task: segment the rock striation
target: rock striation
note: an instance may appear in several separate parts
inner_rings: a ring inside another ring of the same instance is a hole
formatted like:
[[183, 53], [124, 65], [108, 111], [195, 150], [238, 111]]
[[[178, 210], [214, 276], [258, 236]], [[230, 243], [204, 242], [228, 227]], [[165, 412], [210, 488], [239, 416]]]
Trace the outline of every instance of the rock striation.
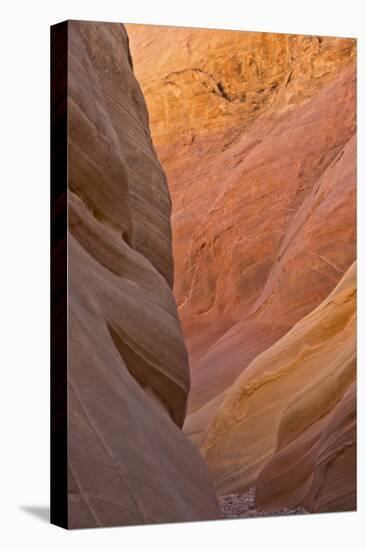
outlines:
[[[255, 356], [273, 343], [326, 297], [355, 258], [355, 41], [347, 39], [156, 27], [128, 25], [136, 71], [148, 102], [153, 135], [159, 156], [167, 172], [173, 207], [172, 218], [175, 276], [174, 290], [190, 359], [192, 380], [189, 413], [211, 405]], [[185, 425], [192, 432], [190, 425], [208, 414], [202, 410]], [[157, 59], [153, 66], [148, 55]], [[202, 72], [209, 75], [203, 83]]]
[[69, 128], [68, 158], [69, 170], [69, 373], [68, 401], [69, 527], [88, 527], [213, 519], [220, 516], [217, 500], [206, 468], [197, 450], [182, 431], [190, 382], [187, 355], [172, 291], [173, 271], [170, 220], [171, 203], [165, 176], [152, 145], [145, 102], [138, 83], [134, 76], [126, 31], [122, 25], [81, 22], [69, 22], [68, 120]]
[[203, 455], [214, 475], [219, 493], [223, 494], [244, 491], [256, 484], [256, 507], [260, 509], [303, 506], [311, 511], [325, 511], [355, 509], [355, 401], [356, 351], [355, 328], [356, 300], [356, 269], [354, 264], [325, 301], [297, 324], [283, 337], [254, 360], [233, 385], [218, 411], [209, 429], [203, 448]]
[[[355, 505], [354, 444], [347, 446], [349, 457], [337, 452], [342, 446], [342, 434], [354, 430], [351, 409], [353, 396], [350, 379], [330, 402], [323, 420], [308, 417], [308, 428], [301, 427], [292, 444], [277, 449], [275, 443], [265, 444], [266, 436], [256, 438], [272, 404], [270, 391], [251, 401], [252, 423], [229, 422], [221, 442], [217, 425], [224, 416], [235, 388], [258, 365], [257, 379], [264, 378], [269, 364], [262, 359], [272, 354], [280, 341], [291, 347], [292, 330], [308, 330], [309, 314], [318, 312], [312, 320], [325, 339], [313, 341], [329, 365], [313, 364], [319, 375], [335, 367], [332, 345], [349, 349], [354, 345], [355, 333], [343, 327], [335, 338], [326, 331], [327, 316], [318, 313], [344, 276], [349, 283], [355, 258], [356, 164], [356, 43], [354, 39], [127, 25], [136, 72], [147, 102], [153, 139], [161, 162], [167, 174], [172, 203], [172, 232], [175, 267], [174, 290], [191, 368], [191, 388], [184, 430], [201, 449], [221, 495], [256, 489], [256, 511], [306, 506], [310, 510], [351, 509]], [[303, 479], [290, 487], [285, 472], [293, 453], [309, 447], [311, 440], [313, 452]], [[284, 398], [295, 403], [304, 390], [301, 376], [292, 383], [282, 376]], [[311, 361], [299, 335], [291, 356]], [[340, 305], [331, 322], [336, 325], [344, 314]], [[309, 388], [308, 405], [317, 408], [316, 392], [313, 387], [314, 403]], [[338, 367], [354, 371], [343, 356]], [[237, 404], [235, 414], [246, 419], [246, 411]], [[271, 436], [276, 440], [279, 426], [271, 424]], [[276, 484], [276, 498], [271, 492], [272, 484]], [[339, 386], [335, 377], [333, 391]]]

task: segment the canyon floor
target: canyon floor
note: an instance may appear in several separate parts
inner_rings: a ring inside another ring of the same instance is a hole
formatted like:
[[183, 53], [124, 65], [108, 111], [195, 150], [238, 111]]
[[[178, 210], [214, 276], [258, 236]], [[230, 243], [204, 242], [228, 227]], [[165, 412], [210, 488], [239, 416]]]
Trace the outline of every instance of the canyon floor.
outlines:
[[284, 508], [272, 511], [268, 513], [256, 510], [255, 507], [255, 488], [251, 488], [249, 491], [243, 494], [232, 494], [219, 497], [219, 502], [222, 514], [225, 519], [251, 518], [254, 517], [282, 516], [289, 515], [300, 515], [309, 513], [305, 508]]

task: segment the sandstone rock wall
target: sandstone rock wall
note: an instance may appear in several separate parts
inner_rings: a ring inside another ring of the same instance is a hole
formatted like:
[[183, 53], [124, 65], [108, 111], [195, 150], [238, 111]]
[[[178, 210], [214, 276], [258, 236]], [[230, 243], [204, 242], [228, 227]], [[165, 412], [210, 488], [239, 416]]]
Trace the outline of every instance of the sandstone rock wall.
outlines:
[[[356, 300], [356, 270], [354, 264], [325, 301], [306, 317], [300, 321], [282, 338], [255, 359], [232, 386], [212, 422], [203, 446], [203, 455], [216, 480], [220, 494], [243, 491], [257, 484], [256, 506], [276, 509], [300, 505], [305, 501], [310, 510], [332, 510], [338, 499], [345, 510], [355, 506], [355, 412], [354, 391], [356, 351], [355, 326]], [[348, 499], [337, 498], [345, 492]]]
[[197, 412], [186, 424], [187, 433], [203, 434], [201, 419], [255, 356], [273, 343], [328, 295], [355, 258], [355, 41], [350, 39], [188, 29], [127, 25], [136, 71], [147, 99], [154, 142], [167, 174], [172, 197], [172, 218], [175, 277], [174, 289], [190, 359], [192, 380], [189, 413]]
[[[220, 444], [215, 427], [236, 385], [266, 352], [272, 353], [279, 341], [290, 347], [292, 330], [315, 312], [349, 271], [355, 259], [356, 105], [356, 43], [353, 39], [127, 25], [136, 73], [147, 100], [154, 143], [167, 175], [172, 199], [173, 250], [175, 263], [174, 290], [191, 365], [191, 389], [184, 431], [201, 447], [221, 493], [246, 489], [257, 483], [258, 507], [298, 505], [301, 500], [310, 510], [351, 508], [355, 503], [354, 442], [347, 446], [349, 456], [343, 460], [337, 449], [342, 447], [342, 432], [355, 430], [352, 416], [352, 392], [341, 400], [347, 385], [330, 405], [324, 419], [310, 419], [306, 431], [302, 427], [293, 444], [276, 450], [275, 443], [268, 446], [256, 438], [271, 409], [271, 392], [252, 403], [252, 425], [233, 422]], [[328, 368], [335, 368], [332, 357], [335, 350], [354, 346], [355, 333], [343, 327], [336, 340], [327, 333], [324, 341], [315, 342]], [[300, 448], [313, 447], [313, 454], [302, 480], [287, 488], [284, 476], [293, 452], [300, 456]], [[304, 386], [300, 375], [292, 387], [284, 375], [283, 395], [290, 400], [299, 398]], [[308, 411], [317, 405], [316, 394], [309, 389]], [[343, 354], [338, 367], [354, 371]], [[271, 495], [269, 479], [277, 480], [276, 498]], [[344, 314], [341, 305], [334, 313], [334, 325]], [[321, 335], [326, 319], [318, 319], [316, 329]], [[322, 377], [323, 365], [314, 363], [314, 373]], [[258, 367], [258, 377], [265, 377], [267, 363]], [[300, 337], [295, 355], [305, 353]], [[247, 414], [237, 406], [235, 414], [240, 418]], [[271, 425], [273, 439], [278, 438], [277, 426]], [[332, 467], [325, 466], [333, 452]]]
[[355, 56], [355, 41], [350, 39], [265, 33], [127, 24], [126, 28], [129, 34], [136, 75], [142, 85], [149, 110], [153, 139], [159, 150], [162, 145], [174, 145], [183, 138], [187, 140], [233, 127], [243, 129], [254, 119], [265, 111], [296, 105], [311, 96], [327, 83], [331, 82], [335, 74]]
[[217, 500], [205, 466], [197, 450], [182, 431], [190, 382], [186, 350], [171, 288], [173, 277], [170, 220], [170, 199], [165, 176], [152, 145], [144, 99], [133, 73], [127, 35], [123, 25], [69, 22], [69, 97], [68, 102], [69, 154], [69, 372], [68, 402], [69, 458], [69, 527], [88, 527], [219, 518]]

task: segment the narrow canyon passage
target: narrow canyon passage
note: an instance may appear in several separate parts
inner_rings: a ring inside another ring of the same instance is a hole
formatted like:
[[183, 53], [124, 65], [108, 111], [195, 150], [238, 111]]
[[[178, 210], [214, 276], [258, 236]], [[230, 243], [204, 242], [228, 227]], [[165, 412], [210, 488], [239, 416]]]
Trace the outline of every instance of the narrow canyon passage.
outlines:
[[355, 381], [356, 249], [355, 244], [356, 168], [355, 41], [351, 39], [72, 21], [67, 24], [68, 220], [68, 325], [67, 404], [68, 528], [176, 522], [356, 509], [356, 386]]

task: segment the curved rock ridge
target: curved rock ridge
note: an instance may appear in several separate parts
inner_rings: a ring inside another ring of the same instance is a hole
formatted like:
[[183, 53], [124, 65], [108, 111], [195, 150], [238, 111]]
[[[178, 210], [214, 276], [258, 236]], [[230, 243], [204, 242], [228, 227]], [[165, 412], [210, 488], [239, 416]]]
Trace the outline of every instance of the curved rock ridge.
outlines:
[[337, 406], [323, 419], [307, 430], [291, 444], [278, 451], [260, 473], [257, 482], [256, 504], [263, 512], [271, 512], [283, 503], [292, 508], [300, 502], [308, 511], [315, 512], [351, 511], [357, 508], [356, 463], [356, 385], [354, 381], [350, 386]]
[[69, 315], [68, 459], [69, 465], [69, 528], [212, 519], [220, 517], [217, 499], [206, 468], [197, 450], [182, 431], [190, 382], [187, 356], [171, 286], [173, 278], [170, 220], [170, 199], [165, 176], [152, 145], [145, 102], [132, 68], [127, 35], [122, 25], [112, 24], [69, 22], [68, 122], [69, 126]]
[[242, 492], [256, 485], [256, 509], [268, 509], [302, 506], [311, 511], [333, 511], [355, 509], [356, 498], [355, 471], [355, 401], [356, 351], [355, 326], [356, 304], [356, 267], [353, 263], [331, 294], [312, 312], [298, 323], [284, 336], [252, 362], [229, 390], [209, 428], [202, 449], [203, 455], [215, 479], [219, 494]]

